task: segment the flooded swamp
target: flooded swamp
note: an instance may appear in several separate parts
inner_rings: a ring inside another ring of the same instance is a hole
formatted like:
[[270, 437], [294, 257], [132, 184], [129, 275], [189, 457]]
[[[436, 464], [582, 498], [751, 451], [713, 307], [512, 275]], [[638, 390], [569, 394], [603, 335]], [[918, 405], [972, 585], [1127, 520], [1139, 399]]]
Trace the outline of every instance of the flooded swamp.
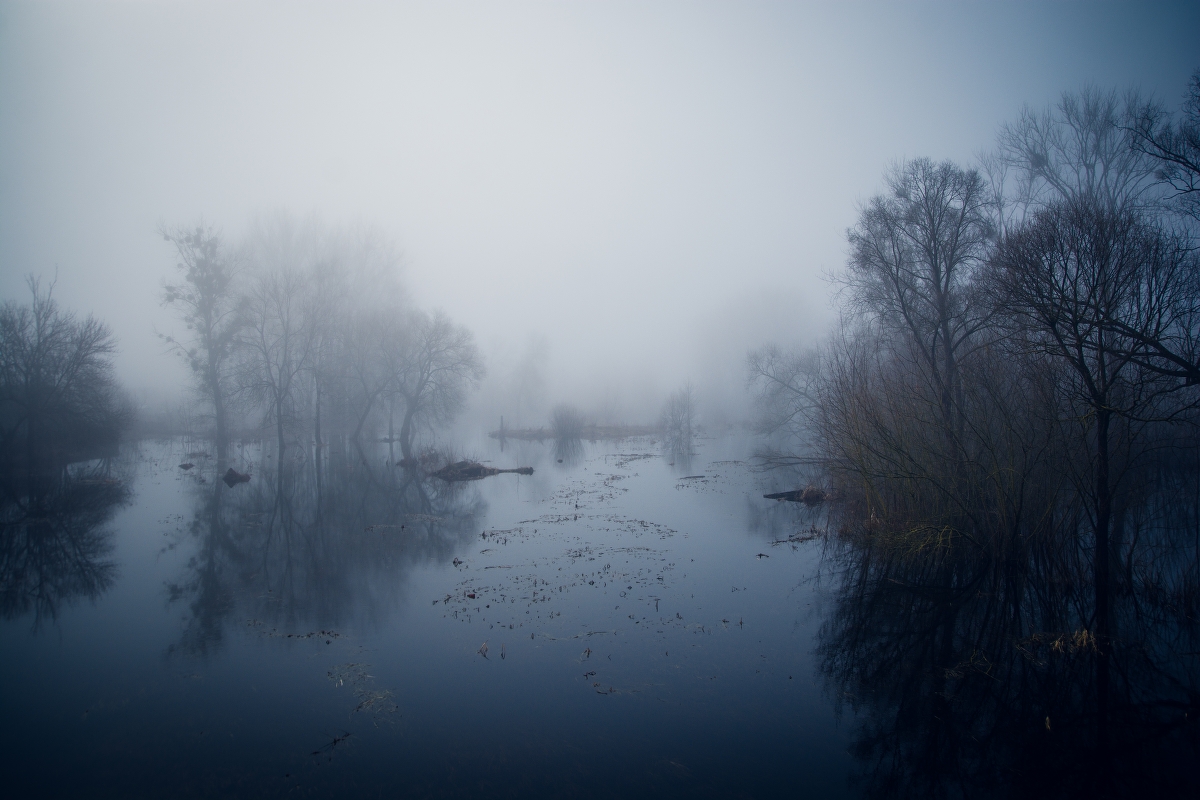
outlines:
[[[472, 455], [493, 470], [532, 466], [532, 474], [499, 473], [474, 481], [446, 481], [398, 464], [386, 445], [286, 451], [280, 465], [272, 447], [243, 442], [231, 454], [243, 480], [227, 481], [202, 446], [181, 438], [128, 444], [112, 459], [72, 465], [38, 491], [6, 497], [3, 588], [2, 747], [13, 796], [228, 797], [853, 797], [1082, 794], [1104, 757], [1110, 787], [1155, 780], [1177, 789], [1196, 750], [1191, 656], [1146, 638], [1101, 676], [1086, 636], [1031, 635], [1006, 615], [1013, 598], [991, 572], [917, 575], [912, 561], [894, 562], [828, 534], [822, 503], [766, 500], [763, 494], [797, 492], [794, 474], [752, 469], [753, 438], [733, 434], [696, 439], [690, 455], [673, 454], [651, 435], [612, 441], [477, 441]], [[1098, 743], [1094, 713], [1098, 676], [1111, 681], [1109, 738]], [[1063, 601], [1050, 586], [1043, 602]]]

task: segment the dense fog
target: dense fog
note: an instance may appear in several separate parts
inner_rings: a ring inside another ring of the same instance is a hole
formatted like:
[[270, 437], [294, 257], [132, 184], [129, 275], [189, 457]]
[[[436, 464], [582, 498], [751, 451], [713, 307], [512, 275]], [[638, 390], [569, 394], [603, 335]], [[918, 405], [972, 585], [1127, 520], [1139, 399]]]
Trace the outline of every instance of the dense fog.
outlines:
[[857, 204], [877, 190], [882, 172], [896, 160], [926, 155], [970, 166], [1026, 102], [1037, 109], [1087, 85], [1140, 90], [1175, 105], [1197, 60], [1194, 9], [1184, 4], [1149, 14], [1129, 5], [962, 7], [956, 4], [815, 6], [764, 4], [466, 4], [10, 4], [0, 9], [0, 290], [6, 300], [26, 299], [25, 275], [34, 273], [64, 307], [106, 322], [116, 339], [115, 374], [141, 407], [155, 411], [188, 397], [189, 372], [156, 334], [180, 335], [181, 318], [162, 302], [163, 283], [176, 279], [177, 254], [160, 230], [210, 225], [232, 252], [283, 217], [332, 237], [370, 236], [389, 253], [388, 273], [409, 300], [471, 329], [488, 375], [467, 403], [477, 425], [541, 425], [555, 403], [569, 402], [606, 421], [652, 422], [669, 393], [690, 380], [709, 419], [738, 422], [748, 417], [744, 354], [766, 342], [809, 343], [828, 332], [837, 316], [827, 275], [843, 266]]
[[2, 747], [22, 768], [5, 777], [6, 796], [781, 797], [803, 787], [822, 797], [1192, 797], [1200, 747], [1200, 137], [1200, 9], [1193, 4], [349, 3], [11, 3], [0, 4], [0, 645]]

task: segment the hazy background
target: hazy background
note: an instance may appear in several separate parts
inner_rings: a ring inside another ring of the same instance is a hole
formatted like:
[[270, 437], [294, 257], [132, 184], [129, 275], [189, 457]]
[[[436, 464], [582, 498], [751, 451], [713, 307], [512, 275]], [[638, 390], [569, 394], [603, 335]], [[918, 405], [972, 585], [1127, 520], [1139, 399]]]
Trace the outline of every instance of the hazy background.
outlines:
[[1026, 102], [1039, 107], [1082, 85], [1139, 86], [1175, 107], [1200, 59], [1200, 3], [929, 3], [925, 4], [625, 3], [550, 4], [18, 3], [0, 3], [0, 297], [23, 299], [23, 274], [58, 275], [56, 295], [65, 305], [106, 319], [120, 339], [119, 374], [135, 392], [181, 393], [188, 377], [152, 333], [177, 327], [157, 297], [176, 259], [155, 226], [208, 220], [236, 238], [254, 216], [284, 209], [339, 224], [375, 224], [396, 238], [414, 300], [443, 309], [475, 331], [491, 372], [477, 414], [502, 414], [518, 380], [542, 389], [548, 402], [566, 399], [629, 421], [653, 418], [665, 393], [690, 377], [710, 418], [738, 415], [743, 399], [743, 354], [766, 340], [790, 343], [819, 335], [833, 318], [825, 275], [844, 261], [844, 233], [892, 160], [923, 155], [968, 162]]

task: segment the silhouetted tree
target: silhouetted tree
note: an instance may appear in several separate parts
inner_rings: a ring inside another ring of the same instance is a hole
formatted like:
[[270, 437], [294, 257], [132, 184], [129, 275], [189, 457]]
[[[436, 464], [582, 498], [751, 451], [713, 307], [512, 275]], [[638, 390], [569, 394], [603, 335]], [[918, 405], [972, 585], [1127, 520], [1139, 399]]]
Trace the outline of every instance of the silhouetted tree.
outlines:
[[249, 295], [248, 322], [241, 340], [242, 361], [239, 381], [242, 390], [250, 397], [265, 405], [268, 417], [276, 428], [278, 450], [281, 454], [285, 447], [285, 425], [294, 415], [301, 377], [309, 365], [314, 339], [312, 321], [306, 313], [305, 278], [298, 270], [282, 269], [267, 272], [256, 277]]
[[1158, 103], [1145, 103], [1137, 111], [1130, 127], [1133, 135], [1132, 144], [1136, 150], [1152, 158], [1157, 168], [1154, 177], [1170, 186], [1179, 209], [1194, 219], [1200, 220], [1200, 68], [1192, 75], [1179, 118], [1175, 119]]
[[39, 280], [31, 276], [26, 280], [32, 300], [24, 305], [9, 301], [0, 308], [0, 443], [6, 468], [13, 468], [18, 451], [24, 449], [26, 469], [38, 470], [42, 454], [58, 459], [106, 443], [115, 443], [119, 429], [129, 421], [128, 405], [123, 401], [112, 373], [111, 357], [117, 347], [108, 327], [90, 315], [81, 320], [74, 313], [61, 311], [53, 298], [53, 284], [43, 292]]
[[409, 318], [406, 335], [388, 340], [386, 357], [392, 377], [393, 390], [403, 401], [405, 410], [399, 436], [404, 460], [413, 459], [412, 443], [416, 425], [422, 423], [444, 422], [453, 418], [462, 408], [468, 387], [477, 385], [485, 371], [471, 332], [463, 326], [455, 324], [441, 311], [430, 314], [415, 310]]
[[173, 335], [160, 335], [187, 364], [205, 401], [212, 406], [218, 463], [224, 464], [227, 458], [231, 374], [236, 338], [246, 323], [245, 298], [237, 292], [238, 262], [212, 227], [200, 224], [192, 228], [162, 229], [163, 238], [174, 245], [179, 259], [176, 265], [182, 280], [176, 283], [166, 283], [162, 293], [163, 303], [176, 311], [190, 332], [183, 338]]
[[1016, 122], [1003, 125], [999, 135], [999, 157], [1019, 172], [1020, 184], [1016, 200], [1035, 208], [1057, 200], [1081, 201], [1086, 197], [1112, 208], [1125, 208], [1142, 205], [1148, 200], [1147, 193], [1154, 182], [1155, 163], [1134, 146], [1135, 139], [1131, 126], [1144, 102], [1133, 92], [1122, 98], [1114, 91], [1089, 87], [1079, 92], [1066, 92], [1056, 105], [1039, 113], [1027, 107], [1022, 110]]
[[986, 254], [994, 227], [988, 215], [989, 199], [984, 182], [975, 171], [966, 171], [949, 162], [936, 164], [926, 158], [897, 165], [885, 178], [889, 194], [875, 196], [861, 211], [858, 223], [848, 231], [851, 254], [843, 281], [849, 292], [850, 307], [879, 321], [901, 336], [937, 396], [948, 432], [955, 427], [960, 388], [959, 364], [963, 353], [986, 322], [986, 306], [971, 292], [972, 278]]
[[758, 454], [766, 463], [777, 465], [796, 462], [807, 448], [818, 400], [820, 369], [820, 354], [817, 348], [787, 352], [775, 345], [768, 345], [751, 352], [747, 357], [747, 386], [755, 391], [755, 431], [778, 442]]
[[[1161, 329], [1160, 298], [1148, 297], [1167, 252], [1158, 230], [1131, 211], [1116, 209], [1102, 199], [1086, 196], [1050, 205], [1014, 231], [1003, 241], [995, 259], [1006, 310], [1024, 346], [1069, 368], [1062, 384], [1071, 413], [1083, 423], [1079, 434], [1091, 439], [1093, 466], [1087, 491], [1095, 536], [1094, 557], [1097, 630], [1107, 634], [1110, 552], [1109, 537], [1113, 519], [1113, 499], [1120, 476], [1114, 469], [1116, 438], [1136, 435], [1127, 425], [1158, 416], [1170, 416], [1170, 410], [1154, 407], [1166, 388], [1163, 375], [1144, 368], [1145, 342], [1154, 339]], [[1118, 421], [1127, 428], [1118, 432]]]

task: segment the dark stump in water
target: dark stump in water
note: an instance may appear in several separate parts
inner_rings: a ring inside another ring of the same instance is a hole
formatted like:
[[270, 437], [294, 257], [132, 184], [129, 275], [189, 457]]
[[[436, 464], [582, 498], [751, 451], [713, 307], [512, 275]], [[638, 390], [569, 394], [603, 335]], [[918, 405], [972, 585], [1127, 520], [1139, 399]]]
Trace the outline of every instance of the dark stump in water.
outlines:
[[476, 480], [503, 473], [513, 473], [525, 475], [532, 475], [534, 470], [530, 467], [524, 467], [513, 469], [501, 469], [485, 466], [477, 462], [465, 461], [460, 461], [448, 465], [432, 473], [432, 476], [448, 481], [467, 481]]
[[237, 472], [231, 466], [224, 475], [222, 479], [230, 489], [237, 484], [250, 481], [251, 477], [250, 474]]

